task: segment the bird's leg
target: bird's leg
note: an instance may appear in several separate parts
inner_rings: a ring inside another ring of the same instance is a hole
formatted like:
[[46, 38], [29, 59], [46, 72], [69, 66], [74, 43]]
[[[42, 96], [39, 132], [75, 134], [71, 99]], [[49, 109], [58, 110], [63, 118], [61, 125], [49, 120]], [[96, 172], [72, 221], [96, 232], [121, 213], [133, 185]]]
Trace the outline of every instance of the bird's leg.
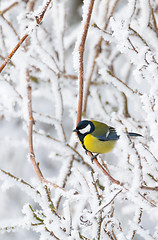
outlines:
[[88, 151], [86, 149], [85, 152], [87, 156]]
[[94, 155], [91, 157], [92, 164], [94, 159], [95, 158], [100, 154], [98, 153]]

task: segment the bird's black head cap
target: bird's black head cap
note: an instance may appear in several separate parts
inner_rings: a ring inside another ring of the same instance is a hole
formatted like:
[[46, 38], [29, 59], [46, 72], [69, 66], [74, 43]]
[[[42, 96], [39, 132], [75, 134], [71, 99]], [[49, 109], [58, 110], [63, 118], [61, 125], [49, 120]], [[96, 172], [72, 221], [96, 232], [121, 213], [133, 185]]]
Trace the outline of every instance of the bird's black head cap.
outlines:
[[82, 120], [84, 121], [80, 121], [77, 126], [75, 130], [74, 131], [78, 133], [79, 132], [81, 134], [85, 135], [94, 131], [95, 127], [92, 121], [86, 120]]

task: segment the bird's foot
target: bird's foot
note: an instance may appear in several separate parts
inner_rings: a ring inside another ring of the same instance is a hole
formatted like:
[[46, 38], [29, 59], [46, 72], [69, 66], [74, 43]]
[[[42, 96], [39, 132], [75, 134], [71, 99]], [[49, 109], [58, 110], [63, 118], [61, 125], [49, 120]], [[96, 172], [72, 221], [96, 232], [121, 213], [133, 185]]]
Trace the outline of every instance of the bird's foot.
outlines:
[[93, 164], [93, 160], [100, 154], [96, 154], [92, 156], [91, 159], [91, 160]]
[[88, 151], [86, 149], [85, 152], [87, 156]]

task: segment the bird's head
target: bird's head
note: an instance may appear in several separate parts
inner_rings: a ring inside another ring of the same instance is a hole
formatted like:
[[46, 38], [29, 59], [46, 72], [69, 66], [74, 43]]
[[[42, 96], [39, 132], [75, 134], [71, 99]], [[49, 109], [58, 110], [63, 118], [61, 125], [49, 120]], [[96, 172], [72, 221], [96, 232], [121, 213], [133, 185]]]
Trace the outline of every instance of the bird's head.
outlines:
[[73, 132], [75, 132], [79, 135], [84, 135], [84, 136], [88, 134], [93, 132], [95, 129], [95, 127], [92, 121], [84, 120], [82, 121], [80, 121], [77, 126], [76, 129], [73, 130]]

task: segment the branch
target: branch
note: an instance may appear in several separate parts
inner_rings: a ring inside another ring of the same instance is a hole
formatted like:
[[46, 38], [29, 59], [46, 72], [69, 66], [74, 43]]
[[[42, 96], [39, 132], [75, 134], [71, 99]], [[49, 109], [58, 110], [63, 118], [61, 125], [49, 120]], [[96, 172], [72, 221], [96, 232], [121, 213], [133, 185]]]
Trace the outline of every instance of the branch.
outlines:
[[151, 0], [147, 0], [149, 1], [149, 5], [151, 10], [151, 14], [153, 19], [153, 23], [155, 30], [155, 31], [158, 37], [158, 28], [156, 20], [154, 13], [154, 11], [151, 4]]
[[142, 93], [137, 90], [134, 90], [127, 85], [127, 84], [117, 77], [112, 73], [111, 72], [107, 70], [107, 72], [110, 76], [114, 78], [123, 85], [129, 90], [130, 90], [131, 93], [134, 94], [141, 96], [142, 96]]
[[84, 48], [87, 35], [90, 21], [93, 8], [94, 2], [94, 0], [92, 0], [90, 1], [89, 10], [87, 16], [87, 18], [84, 26], [84, 30], [82, 35], [81, 42], [79, 46], [79, 77], [78, 75], [79, 83], [79, 95], [78, 106], [77, 117], [76, 126], [81, 120], [82, 113], [83, 97], [83, 74], [84, 70], [83, 66], [83, 62]]
[[[0, 67], [0, 74], [2, 71], [8, 63], [9, 63], [11, 59], [15, 53], [26, 39], [29, 35], [30, 34], [25, 34], [20, 40], [9, 55], [8, 56]], [[42, 11], [39, 15], [39, 18], [37, 15], [36, 18], [37, 23], [36, 27], [40, 24], [41, 24], [42, 21], [45, 13], [51, 1], [52, 0], [48, 0]]]
[[[77, 117], [76, 126], [81, 120], [82, 113], [83, 95], [83, 73], [84, 71], [83, 66], [83, 62], [84, 48], [86, 39], [89, 26], [89, 24], [93, 8], [94, 2], [94, 0], [91, 0], [89, 7], [89, 12], [88, 10], [87, 18], [85, 23], [84, 30], [82, 35], [81, 42], [79, 46], [79, 77], [78, 75], [79, 83], [79, 95], [78, 106]], [[95, 163], [100, 169], [104, 174], [105, 175], [109, 177], [110, 181], [116, 184], [119, 184], [120, 186], [120, 182], [114, 179], [102, 166], [98, 161], [96, 157], [93, 160]], [[88, 152], [89, 156], [91, 157], [94, 155], [90, 152]]]
[[155, 187], [151, 187], [142, 185], [141, 188], [144, 189], [154, 191], [158, 191], [158, 187], [157, 186]]
[[[6, 175], [8, 175], [11, 179], [12, 177], [15, 181], [20, 182], [21, 182], [21, 183], [26, 185], [32, 189], [36, 190], [35, 189], [35, 188], [28, 183], [26, 182], [22, 179], [17, 177], [10, 173], [5, 171], [6, 170], [0, 169], [0, 171]], [[37, 193], [39, 193], [38, 190]]]
[[29, 131], [29, 137], [28, 135], [29, 141], [29, 150], [30, 158], [36, 173], [40, 181], [46, 184], [50, 184], [51, 185], [55, 188], [59, 188], [63, 190], [64, 190], [63, 188], [49, 181], [44, 178], [42, 173], [39, 167], [39, 164], [36, 162], [35, 157], [33, 146], [33, 126], [35, 123], [33, 116], [32, 109], [32, 89], [30, 83], [30, 81], [29, 70], [26, 70], [27, 89], [28, 105], [29, 123], [29, 127], [28, 125]]
[[51, 2], [51, 0], [48, 0], [41, 13], [37, 14], [39, 15], [34, 17], [36, 17], [36, 20], [38, 25], [41, 24], [42, 21], [45, 13], [48, 8], [48, 7]]
[[[76, 126], [81, 120], [82, 113], [83, 95], [83, 73], [84, 71], [83, 66], [83, 62], [84, 48], [87, 35], [89, 26], [89, 24], [91, 16], [94, 3], [94, 0], [91, 0], [89, 7], [89, 11], [88, 12], [86, 21], [84, 26], [84, 30], [81, 38], [81, 42], [79, 46], [79, 73], [78, 77], [79, 81], [79, 91], [78, 108], [77, 115]], [[68, 171], [64, 178], [63, 187], [65, 187], [67, 182], [68, 177], [70, 176], [72, 167], [74, 160], [74, 155], [72, 155], [72, 158], [70, 162], [68, 167]], [[61, 197], [60, 197], [57, 202], [57, 210], [58, 208], [60, 203]], [[74, 149], [76, 149], [78, 144], [76, 142]]]
[[3, 15], [5, 13], [18, 4], [19, 4], [19, 2], [15, 2], [13, 3], [8, 7], [2, 11], [0, 11], [0, 15]]
[[30, 79], [29, 72], [30, 71], [26, 70], [27, 89], [28, 105], [29, 122], [29, 136], [28, 134], [29, 142], [29, 148], [30, 158], [34, 167], [36, 173], [40, 181], [42, 181], [43, 177], [43, 175], [40, 169], [38, 164], [37, 164], [35, 160], [35, 156], [33, 146], [33, 135], [32, 137], [33, 129], [33, 124], [35, 124], [33, 117], [32, 110], [32, 98], [31, 93], [32, 95], [32, 89], [30, 85]]
[[8, 56], [0, 67], [0, 74], [2, 71], [5, 67], [10, 61], [13, 56], [18, 49], [28, 36], [28, 34], [25, 34], [20, 40], [17, 45], [16, 45], [12, 51]]
[[13, 31], [15, 35], [16, 35], [18, 40], [20, 40], [20, 39], [16, 31], [11, 22], [6, 19], [3, 15], [2, 13], [1, 15], [2, 19], [6, 22]]
[[[105, 171], [105, 169], [98, 161], [96, 156], [93, 160], [93, 161], [103, 173], [104, 175], [108, 177], [111, 182], [115, 184], [122, 185], [120, 182], [112, 177], [106, 169]], [[92, 159], [93, 155], [91, 152], [87, 152]]]
[[103, 210], [105, 208], [112, 203], [117, 196], [122, 192], [122, 188], [121, 190], [119, 190], [109, 202], [98, 211], [97, 210], [96, 214]]

